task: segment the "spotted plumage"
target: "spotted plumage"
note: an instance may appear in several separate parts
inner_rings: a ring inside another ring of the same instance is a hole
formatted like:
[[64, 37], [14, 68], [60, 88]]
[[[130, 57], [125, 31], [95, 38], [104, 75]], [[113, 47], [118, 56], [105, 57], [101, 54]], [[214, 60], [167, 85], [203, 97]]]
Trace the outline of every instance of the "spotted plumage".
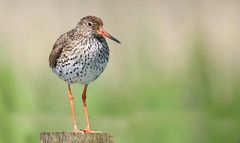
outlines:
[[[71, 30], [60, 36], [54, 45], [51, 53], [49, 59], [49, 64], [55, 74], [60, 78], [68, 83], [76, 83], [87, 84], [96, 79], [104, 70], [108, 62], [109, 56], [109, 49], [106, 41], [104, 37], [100, 34], [94, 33], [94, 30], [98, 30], [103, 24], [101, 19], [93, 16], [89, 16], [83, 18], [74, 29]], [[88, 26], [89, 22], [91, 22], [92, 26]]]
[[109, 49], [105, 39], [101, 36], [96, 37], [96, 36], [74, 40], [70, 39], [68, 35], [69, 31], [59, 38], [55, 44], [57, 46], [53, 46], [57, 48], [56, 52], [52, 55], [51, 53], [50, 59], [53, 57], [57, 57], [53, 60], [50, 60], [50, 66], [52, 69], [54, 73], [58, 75], [58, 77], [62, 79], [68, 83], [76, 83], [87, 84], [92, 81], [94, 80], [102, 73], [106, 66], [108, 62], [109, 54]]

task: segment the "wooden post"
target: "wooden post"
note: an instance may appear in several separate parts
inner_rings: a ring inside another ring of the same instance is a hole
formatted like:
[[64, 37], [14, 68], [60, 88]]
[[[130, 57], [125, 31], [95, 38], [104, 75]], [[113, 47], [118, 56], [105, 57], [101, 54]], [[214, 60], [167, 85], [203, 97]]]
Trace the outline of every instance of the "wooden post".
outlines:
[[68, 132], [42, 132], [40, 135], [40, 137], [41, 143], [113, 143], [112, 135], [107, 133], [90, 133], [84, 134], [80, 133]]

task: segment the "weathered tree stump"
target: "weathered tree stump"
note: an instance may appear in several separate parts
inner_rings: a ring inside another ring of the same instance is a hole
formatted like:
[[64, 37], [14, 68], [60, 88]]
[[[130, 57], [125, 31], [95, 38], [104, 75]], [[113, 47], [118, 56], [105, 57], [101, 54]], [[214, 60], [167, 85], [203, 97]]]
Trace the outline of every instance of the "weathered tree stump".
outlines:
[[89, 133], [85, 134], [72, 132], [42, 132], [40, 135], [40, 137], [41, 143], [113, 143], [112, 135], [107, 133]]

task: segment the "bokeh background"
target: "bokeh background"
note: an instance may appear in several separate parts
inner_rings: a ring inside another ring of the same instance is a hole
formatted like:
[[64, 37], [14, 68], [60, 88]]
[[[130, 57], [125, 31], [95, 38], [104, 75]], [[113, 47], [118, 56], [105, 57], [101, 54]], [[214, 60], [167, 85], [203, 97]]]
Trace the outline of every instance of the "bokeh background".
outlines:
[[[39, 134], [43, 131], [60, 131], [72, 129], [71, 115], [66, 83], [58, 79], [51, 71], [48, 66], [48, 57], [54, 43], [59, 35], [75, 27], [79, 20], [86, 15], [96, 15], [103, 19], [105, 29], [123, 43], [120, 45], [108, 40], [110, 48], [110, 61], [104, 73], [89, 86], [87, 99], [90, 115], [90, 121], [93, 129], [112, 133], [116, 143], [149, 143], [153, 142], [170, 143], [232, 143], [240, 141], [240, 42], [240, 2], [236, 0], [159, 0], [133, 1], [125, 0], [113, 1], [109, 0], [95, 1], [74, 0], [70, 1], [60, 0], [43, 0], [39, 1], [27, 0], [0, 0], [0, 143], [39, 143]], [[83, 107], [81, 99], [82, 85], [76, 83], [73, 87], [78, 124], [81, 129], [85, 126]]]

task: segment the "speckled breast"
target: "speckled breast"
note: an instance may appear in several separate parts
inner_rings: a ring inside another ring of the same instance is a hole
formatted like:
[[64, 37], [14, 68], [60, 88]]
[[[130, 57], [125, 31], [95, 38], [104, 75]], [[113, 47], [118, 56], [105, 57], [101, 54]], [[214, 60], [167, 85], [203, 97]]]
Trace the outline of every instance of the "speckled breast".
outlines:
[[89, 83], [99, 77], [104, 70], [108, 62], [109, 56], [109, 49], [105, 39], [89, 38], [91, 39], [86, 39], [86, 41], [80, 40], [82, 41], [77, 41], [73, 43], [71, 50], [67, 50], [63, 51], [57, 62], [57, 63], [56, 67], [52, 69], [54, 73], [58, 75], [58, 77], [65, 81], [69, 83], [80, 83], [85, 85]]

